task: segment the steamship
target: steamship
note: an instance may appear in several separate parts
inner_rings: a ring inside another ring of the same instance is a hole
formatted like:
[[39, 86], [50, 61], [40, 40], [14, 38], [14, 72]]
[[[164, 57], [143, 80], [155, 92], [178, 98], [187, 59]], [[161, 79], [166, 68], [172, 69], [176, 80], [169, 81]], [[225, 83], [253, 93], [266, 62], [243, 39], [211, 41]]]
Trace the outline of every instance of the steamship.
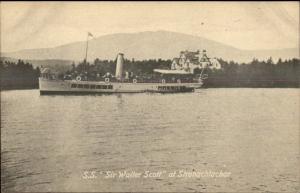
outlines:
[[[53, 74], [49, 68], [42, 69], [39, 79], [39, 89], [41, 95], [48, 94], [85, 94], [108, 93], [137, 93], [148, 92], [165, 93], [188, 92], [192, 92], [203, 85], [203, 69], [199, 75], [183, 70], [169, 69], [170, 70], [162, 69], [155, 69], [152, 78], [145, 78], [134, 76], [130, 76], [128, 72], [123, 72], [124, 64], [124, 54], [120, 52], [117, 56], [117, 61], [115, 75], [112, 75], [108, 73], [104, 76], [100, 77], [95, 81], [88, 80], [85, 76], [79, 75], [75, 78], [63, 79], [59, 79]], [[86, 57], [84, 61], [86, 62], [87, 54], [87, 49], [86, 50]], [[88, 49], [88, 39], [87, 41], [87, 47]]]
[[83, 80], [82, 76], [78, 76], [73, 80], [60, 80], [55, 77], [48, 68], [42, 69], [41, 76], [39, 79], [39, 87], [41, 95], [46, 94], [82, 94], [105, 93], [132, 93], [151, 92], [164, 93], [187, 92], [191, 92], [195, 89], [201, 87], [203, 83], [201, 75], [197, 78], [192, 74], [184, 71], [174, 70], [156, 69], [154, 70], [155, 78], [147, 79], [138, 78], [134, 77], [129, 77], [127, 72], [125, 77], [123, 74], [123, 65], [124, 63], [123, 54], [118, 54], [117, 60], [116, 71], [115, 76], [109, 75], [101, 77], [99, 81], [93, 81]]

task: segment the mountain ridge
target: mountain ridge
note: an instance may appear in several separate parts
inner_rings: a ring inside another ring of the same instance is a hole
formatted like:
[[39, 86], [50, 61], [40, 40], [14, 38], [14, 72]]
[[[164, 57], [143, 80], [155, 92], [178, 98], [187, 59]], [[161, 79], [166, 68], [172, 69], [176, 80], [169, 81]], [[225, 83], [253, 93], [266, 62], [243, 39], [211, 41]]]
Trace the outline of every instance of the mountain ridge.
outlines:
[[[126, 58], [139, 60], [148, 59], [172, 59], [179, 56], [179, 52], [183, 50], [188, 50], [192, 51], [206, 49], [209, 57], [221, 58], [225, 60], [232, 60], [238, 62], [248, 62], [255, 58], [263, 60], [271, 57], [276, 61], [279, 57], [283, 59], [295, 58], [293, 57], [299, 58], [299, 48], [292, 48], [268, 50], [244, 50], [212, 40], [198, 36], [181, 33], [160, 30], [158, 31], [149, 31], [133, 33], [124, 33], [108, 34], [94, 38], [89, 41], [88, 61], [92, 61], [97, 58], [104, 59], [115, 59], [116, 55], [120, 52], [124, 53]], [[86, 41], [77, 41], [50, 48], [25, 49], [20, 51], [1, 53], [1, 57], [8, 57], [29, 60], [47, 60], [51, 59], [60, 60], [82, 61], [85, 55]]]

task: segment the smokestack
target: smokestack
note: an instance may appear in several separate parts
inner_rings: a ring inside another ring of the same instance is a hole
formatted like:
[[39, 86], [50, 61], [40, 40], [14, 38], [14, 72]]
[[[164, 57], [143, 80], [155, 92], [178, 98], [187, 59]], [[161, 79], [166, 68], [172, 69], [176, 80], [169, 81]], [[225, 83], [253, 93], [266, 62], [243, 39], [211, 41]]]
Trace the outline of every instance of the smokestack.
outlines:
[[124, 55], [123, 53], [119, 53], [117, 57], [116, 71], [115, 75], [117, 79], [119, 79], [123, 78], [123, 69], [124, 59]]

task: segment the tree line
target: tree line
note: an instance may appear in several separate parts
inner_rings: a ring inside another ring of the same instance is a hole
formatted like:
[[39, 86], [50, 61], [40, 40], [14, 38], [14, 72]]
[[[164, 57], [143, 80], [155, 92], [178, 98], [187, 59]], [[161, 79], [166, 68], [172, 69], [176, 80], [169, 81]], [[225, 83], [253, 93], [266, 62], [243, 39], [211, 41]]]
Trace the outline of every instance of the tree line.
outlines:
[[[111, 74], [115, 74], [116, 64], [116, 60], [103, 60], [95, 59], [93, 63], [89, 63], [84, 61], [78, 64], [79, 65], [72, 64], [72, 69], [67, 71], [66, 73], [60, 73], [59, 77], [62, 78], [65, 74], [69, 74], [72, 75], [72, 78], [76, 77], [76, 76], [81, 74], [85, 72], [91, 81], [92, 80], [99, 74], [101, 76], [105, 75], [107, 72]], [[151, 75], [152, 74], [154, 69], [169, 69], [171, 65], [172, 60], [152, 59], [139, 61], [124, 59], [124, 70], [128, 72], [131, 72], [136, 75], [139, 76]]]
[[[205, 71], [208, 75], [208, 79], [205, 80], [204, 85], [206, 87], [292, 87], [297, 88], [299, 87], [300, 69], [300, 59], [293, 59], [285, 60], [279, 59], [276, 63], [270, 58], [265, 61], [261, 61], [254, 59], [249, 63], [237, 63], [233, 61], [226, 61], [222, 59], [218, 59], [222, 67], [220, 70], [212, 69], [206, 69]], [[37, 88], [38, 88], [38, 78], [40, 74], [40, 68], [35, 68], [30, 64], [18, 59], [17, 63], [0, 60], [1, 84], [1, 89]], [[95, 59], [93, 63], [83, 62], [76, 65], [73, 63], [67, 72], [58, 72], [56, 77], [63, 79], [66, 74], [74, 78], [79, 74], [85, 73], [91, 81], [97, 76], [102, 76], [108, 72], [114, 75], [116, 66], [116, 60], [105, 60]], [[154, 69], [170, 69], [172, 61], [170, 60], [154, 59], [137, 61], [133, 59], [131, 60], [125, 59], [124, 64], [124, 70], [126, 71], [133, 72], [135, 75], [142, 76], [152, 75]]]
[[209, 77], [206, 81], [205, 87], [291, 87], [298, 88], [300, 79], [300, 60], [296, 58], [282, 61], [280, 58], [275, 64], [271, 57], [266, 61], [260, 61], [256, 59], [253, 59], [252, 62], [239, 64], [233, 61], [227, 62], [219, 58], [222, 68], [221, 70], [208, 70]]
[[12, 89], [27, 89], [38, 88], [38, 78], [40, 74], [40, 70], [37, 66], [35, 69], [32, 65], [21, 60], [16, 61], [18, 62], [13, 62], [0, 60], [0, 72], [1, 90]]

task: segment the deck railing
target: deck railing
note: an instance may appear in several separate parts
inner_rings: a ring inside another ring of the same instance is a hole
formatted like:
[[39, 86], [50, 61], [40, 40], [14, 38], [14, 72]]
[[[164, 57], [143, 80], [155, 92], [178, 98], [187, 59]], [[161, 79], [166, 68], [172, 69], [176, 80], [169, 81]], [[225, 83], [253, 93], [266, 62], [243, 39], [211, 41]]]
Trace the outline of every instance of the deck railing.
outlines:
[[124, 83], [199, 83], [200, 79], [198, 78], [192, 77], [184, 78], [186, 77], [176, 78], [146, 78], [142, 77], [125, 79], [126, 78], [121, 79], [117, 79], [114, 77], [105, 77], [107, 78], [101, 77], [97, 77], [92, 79], [90, 78], [81, 78], [81, 76], [78, 80], [78, 75], [75, 79], [70, 77], [59, 79], [54, 75], [50, 74], [43, 74], [41, 77], [41, 78], [51, 80], [70, 80], [80, 82], [87, 82], [85, 81], [97, 82]]
[[87, 80], [81, 80], [82, 82], [87, 81], [103, 82], [118, 83], [199, 83], [199, 79], [164, 79], [123, 79], [107, 78], [103, 78], [105, 79]]

